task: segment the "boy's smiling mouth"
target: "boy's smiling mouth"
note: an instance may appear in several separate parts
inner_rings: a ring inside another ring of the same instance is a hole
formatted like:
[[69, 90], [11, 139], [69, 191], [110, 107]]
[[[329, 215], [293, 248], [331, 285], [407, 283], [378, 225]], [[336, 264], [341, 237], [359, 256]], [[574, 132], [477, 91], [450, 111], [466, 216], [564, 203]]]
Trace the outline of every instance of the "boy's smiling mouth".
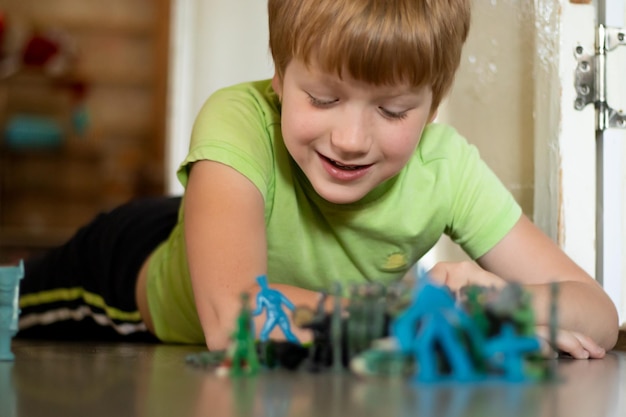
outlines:
[[323, 165], [328, 174], [335, 179], [343, 181], [350, 181], [358, 179], [365, 175], [374, 164], [367, 164], [363, 165], [353, 164], [345, 164], [320, 154], [318, 154]]
[[349, 165], [343, 164], [330, 158], [324, 158], [326, 159], [332, 164], [336, 166], [338, 168], [344, 170], [349, 170], [347, 171], [362, 169], [368, 166], [369, 165]]
[[344, 164], [338, 161], [320, 154], [318, 154], [322, 160], [326, 161], [337, 168], [343, 170], [350, 171], [368, 168], [374, 164], [361, 165], [349, 164]]

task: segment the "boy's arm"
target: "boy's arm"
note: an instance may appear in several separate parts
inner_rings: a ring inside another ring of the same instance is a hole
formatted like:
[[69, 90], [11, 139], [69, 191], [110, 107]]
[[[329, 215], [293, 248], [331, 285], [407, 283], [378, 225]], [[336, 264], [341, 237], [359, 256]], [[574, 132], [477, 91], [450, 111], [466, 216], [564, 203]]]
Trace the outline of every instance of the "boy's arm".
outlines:
[[437, 280], [456, 289], [468, 283], [487, 284], [498, 284], [499, 278], [512, 282], [522, 283], [532, 295], [537, 324], [544, 327], [549, 326], [550, 282], [560, 282], [558, 303], [559, 327], [562, 331], [558, 339], [559, 347], [571, 353], [582, 349], [588, 351], [591, 357], [604, 355], [596, 344], [606, 350], [612, 349], [617, 339], [618, 329], [617, 312], [615, 306], [599, 284], [577, 265], [550, 239], [526, 217], [522, 215], [520, 219], [509, 233], [493, 248], [476, 261], [485, 271], [474, 270], [469, 278], [466, 270], [448, 263], [434, 267]]
[[[186, 250], [196, 306], [208, 348], [212, 350], [223, 349], [228, 345], [230, 335], [240, 309], [240, 294], [247, 290], [253, 299], [259, 288], [255, 281], [256, 277], [267, 272], [267, 254], [264, 201], [260, 192], [248, 179], [231, 167], [212, 161], [200, 161], [193, 164], [185, 193], [184, 212]], [[316, 292], [285, 285], [271, 286], [280, 291], [296, 305], [307, 305], [314, 309], [318, 296]], [[293, 328], [294, 332], [302, 342], [309, 337], [308, 331]], [[262, 329], [264, 316], [256, 316], [255, 329]], [[256, 306], [250, 306], [254, 312]]]

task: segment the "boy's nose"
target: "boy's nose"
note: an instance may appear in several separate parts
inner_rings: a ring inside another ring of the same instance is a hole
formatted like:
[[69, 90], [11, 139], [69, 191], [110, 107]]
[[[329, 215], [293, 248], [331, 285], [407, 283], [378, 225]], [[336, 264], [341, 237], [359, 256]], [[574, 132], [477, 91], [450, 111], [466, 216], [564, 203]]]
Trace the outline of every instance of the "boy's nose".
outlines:
[[333, 150], [337, 155], [347, 159], [357, 157], [366, 154], [370, 149], [372, 143], [370, 130], [367, 126], [367, 123], [363, 114], [352, 114], [339, 120], [336, 126], [331, 132], [331, 145]]

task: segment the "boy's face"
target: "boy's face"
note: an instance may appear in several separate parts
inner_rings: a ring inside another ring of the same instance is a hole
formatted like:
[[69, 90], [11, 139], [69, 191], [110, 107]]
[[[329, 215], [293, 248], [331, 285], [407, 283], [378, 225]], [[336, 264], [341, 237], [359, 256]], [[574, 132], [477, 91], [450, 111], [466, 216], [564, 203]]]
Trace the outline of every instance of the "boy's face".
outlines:
[[416, 148], [425, 125], [432, 120], [431, 112], [432, 94], [430, 88], [416, 89], [407, 85], [375, 86], [344, 76], [342, 81], [337, 75], [323, 72], [313, 63], [307, 67], [301, 60], [292, 60], [285, 71], [283, 80], [275, 75], [272, 84], [282, 102], [282, 132], [287, 149], [321, 197], [332, 203], [345, 204], [358, 201], [377, 186], [395, 175], [404, 167]]

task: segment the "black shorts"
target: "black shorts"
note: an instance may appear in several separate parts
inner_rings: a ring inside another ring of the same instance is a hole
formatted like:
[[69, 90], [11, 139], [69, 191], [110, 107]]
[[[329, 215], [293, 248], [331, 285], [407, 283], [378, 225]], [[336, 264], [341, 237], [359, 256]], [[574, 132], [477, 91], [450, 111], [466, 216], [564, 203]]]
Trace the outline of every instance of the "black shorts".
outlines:
[[65, 340], [156, 341], [156, 337], [148, 331], [139, 314], [135, 297], [135, 289], [138, 273], [143, 263], [154, 249], [168, 237], [176, 223], [181, 199], [177, 197], [159, 197], [134, 200], [109, 212], [98, 215], [92, 222], [80, 229], [68, 242], [37, 257], [25, 260], [25, 274], [20, 284], [20, 313], [18, 337]]

